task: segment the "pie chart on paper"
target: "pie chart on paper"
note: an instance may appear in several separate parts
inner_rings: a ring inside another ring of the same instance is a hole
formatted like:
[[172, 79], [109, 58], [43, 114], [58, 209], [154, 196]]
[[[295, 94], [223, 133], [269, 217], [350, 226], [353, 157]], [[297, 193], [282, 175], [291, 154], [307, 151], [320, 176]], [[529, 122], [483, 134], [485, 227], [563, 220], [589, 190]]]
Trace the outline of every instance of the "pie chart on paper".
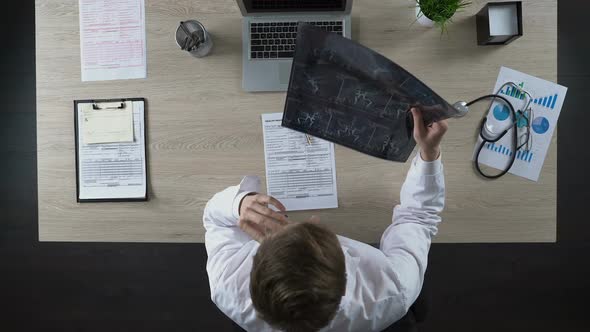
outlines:
[[493, 114], [495, 118], [499, 121], [503, 121], [507, 119], [509, 117], [510, 113], [510, 112], [507, 106], [506, 105], [498, 104], [494, 107], [493, 112]]
[[537, 117], [533, 120], [532, 125], [532, 127], [535, 133], [539, 134], [543, 134], [547, 132], [549, 128], [549, 122], [547, 118], [543, 117]]

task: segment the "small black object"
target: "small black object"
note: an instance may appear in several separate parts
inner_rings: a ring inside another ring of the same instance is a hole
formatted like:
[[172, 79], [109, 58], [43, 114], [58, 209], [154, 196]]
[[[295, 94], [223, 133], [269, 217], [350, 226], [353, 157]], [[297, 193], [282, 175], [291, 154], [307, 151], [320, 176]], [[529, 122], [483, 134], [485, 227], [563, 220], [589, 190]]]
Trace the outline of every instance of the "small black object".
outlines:
[[[511, 1], [509, 2], [491, 2], [486, 4], [476, 15], [477, 39], [478, 45], [504, 45], [513, 41], [523, 35], [522, 8], [522, 1]], [[506, 19], [506, 13], [516, 17]], [[497, 14], [502, 10], [507, 11], [502, 15]], [[511, 34], [507, 31], [513, 31]], [[497, 19], [503, 16], [502, 19]]]
[[100, 106], [95, 102], [92, 103], [92, 106], [94, 110], [114, 109], [124, 109], [126, 104], [122, 101], [119, 105], [120, 106], [114, 106], [106, 107]]

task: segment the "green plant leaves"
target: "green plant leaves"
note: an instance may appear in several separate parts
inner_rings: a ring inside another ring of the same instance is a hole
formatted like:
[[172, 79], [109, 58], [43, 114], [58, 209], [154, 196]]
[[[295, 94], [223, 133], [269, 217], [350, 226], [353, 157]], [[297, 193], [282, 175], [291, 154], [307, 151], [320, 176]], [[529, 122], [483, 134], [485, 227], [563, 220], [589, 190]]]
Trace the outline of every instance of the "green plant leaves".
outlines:
[[420, 7], [420, 12], [417, 17], [424, 15], [435, 23], [435, 25], [441, 29], [441, 33], [447, 31], [447, 25], [452, 22], [452, 17], [457, 11], [466, 7], [472, 3], [464, 0], [415, 0]]

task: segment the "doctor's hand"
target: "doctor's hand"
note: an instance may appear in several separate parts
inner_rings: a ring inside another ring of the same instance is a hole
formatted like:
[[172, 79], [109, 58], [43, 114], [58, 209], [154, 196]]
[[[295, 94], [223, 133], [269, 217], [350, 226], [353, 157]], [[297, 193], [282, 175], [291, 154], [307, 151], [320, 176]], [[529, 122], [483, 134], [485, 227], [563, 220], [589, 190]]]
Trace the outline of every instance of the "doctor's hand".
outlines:
[[[286, 209], [282, 203], [276, 199], [270, 196], [262, 194], [253, 193], [245, 196], [240, 203], [239, 212], [239, 220], [238, 224], [240, 228], [254, 239], [260, 242], [267, 236], [281, 229], [288, 224], [287, 218], [283, 213]], [[268, 207], [271, 204], [281, 212], [277, 212]]]
[[417, 108], [411, 108], [411, 113], [412, 111], [414, 125], [413, 136], [420, 148], [420, 155], [424, 161], [434, 161], [440, 156], [440, 144], [442, 139], [448, 128], [448, 124], [446, 120], [443, 120], [436, 122], [429, 126], [425, 126], [421, 111]]

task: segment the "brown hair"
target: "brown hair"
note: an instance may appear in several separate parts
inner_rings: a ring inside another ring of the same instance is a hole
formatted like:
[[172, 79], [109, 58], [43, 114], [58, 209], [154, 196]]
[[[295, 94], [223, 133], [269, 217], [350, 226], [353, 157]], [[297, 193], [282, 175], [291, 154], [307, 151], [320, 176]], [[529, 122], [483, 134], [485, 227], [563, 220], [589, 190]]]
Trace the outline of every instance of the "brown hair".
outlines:
[[346, 288], [346, 280], [345, 261], [341, 246], [335, 234], [324, 227], [313, 223], [304, 222], [291, 225], [263, 240], [253, 260], [250, 285], [251, 298], [259, 317], [274, 327], [289, 332], [301, 332], [316, 331], [328, 325], [335, 315]]

